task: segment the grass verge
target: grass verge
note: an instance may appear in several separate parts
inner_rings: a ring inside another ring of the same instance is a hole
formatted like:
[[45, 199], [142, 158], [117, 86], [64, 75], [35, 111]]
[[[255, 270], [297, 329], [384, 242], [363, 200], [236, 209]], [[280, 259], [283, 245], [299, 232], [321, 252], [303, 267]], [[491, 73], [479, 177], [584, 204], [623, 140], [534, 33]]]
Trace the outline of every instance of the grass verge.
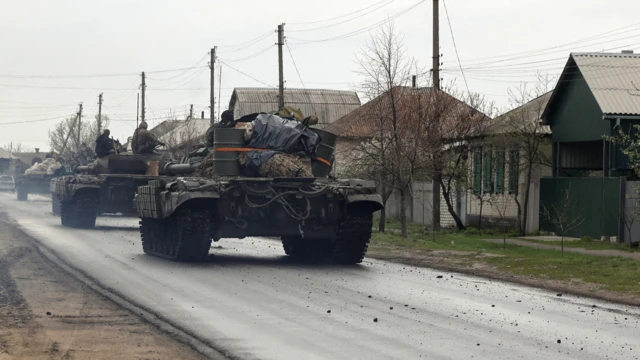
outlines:
[[[614, 243], [602, 241], [595, 240], [590, 238], [583, 238], [579, 240], [568, 241], [564, 241], [564, 248], [581, 248], [589, 250], [617, 250], [629, 252], [640, 252], [640, 249], [636, 248], [632, 248], [629, 243]], [[561, 246], [561, 241], [546, 241], [526, 238], [522, 238], [519, 240], [524, 240], [529, 242], [548, 245]]]
[[[559, 251], [540, 249], [510, 244], [505, 245], [488, 242], [482, 239], [503, 237], [500, 232], [483, 232], [471, 230], [465, 232], [447, 231], [438, 232], [433, 242], [433, 236], [420, 225], [410, 224], [408, 231], [410, 235], [406, 238], [401, 237], [398, 222], [390, 221], [387, 226], [387, 232], [383, 233], [375, 231], [372, 238], [370, 256], [389, 260], [392, 256], [395, 261], [439, 267], [445, 265], [453, 270], [466, 270], [483, 269], [491, 272], [511, 275], [518, 277], [572, 284], [584, 290], [579, 292], [588, 294], [593, 290], [618, 293], [637, 298], [640, 294], [640, 261], [613, 256], [601, 256], [572, 253], [562, 255]], [[415, 261], [422, 257], [424, 262]]]

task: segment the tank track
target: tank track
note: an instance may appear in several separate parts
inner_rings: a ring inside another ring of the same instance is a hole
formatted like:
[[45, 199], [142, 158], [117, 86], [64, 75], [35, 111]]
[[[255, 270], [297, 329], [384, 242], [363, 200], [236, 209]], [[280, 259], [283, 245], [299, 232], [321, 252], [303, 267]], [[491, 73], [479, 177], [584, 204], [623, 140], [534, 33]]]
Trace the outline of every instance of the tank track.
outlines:
[[16, 196], [18, 201], [27, 201], [28, 199], [28, 193], [25, 189], [21, 187], [17, 187], [16, 192]]
[[337, 240], [332, 255], [332, 262], [342, 264], [356, 264], [361, 263], [364, 258], [368, 248], [372, 234], [373, 214], [361, 216], [351, 216], [344, 220], [339, 226]]
[[207, 257], [212, 241], [210, 234], [211, 218], [208, 211], [194, 211], [190, 209], [182, 209], [166, 219], [160, 219], [142, 218], [140, 221], [140, 232], [142, 240], [143, 251], [147, 254], [174, 261], [187, 262], [191, 262], [202, 261]]
[[56, 215], [60, 215], [61, 213], [61, 204], [60, 200], [56, 197], [55, 193], [53, 193], [51, 194], [52, 202], [52, 213]]
[[62, 225], [75, 228], [87, 229], [91, 229], [95, 227], [97, 215], [97, 210], [95, 206], [96, 202], [94, 199], [88, 197], [77, 199], [71, 202], [60, 202], [60, 213]]

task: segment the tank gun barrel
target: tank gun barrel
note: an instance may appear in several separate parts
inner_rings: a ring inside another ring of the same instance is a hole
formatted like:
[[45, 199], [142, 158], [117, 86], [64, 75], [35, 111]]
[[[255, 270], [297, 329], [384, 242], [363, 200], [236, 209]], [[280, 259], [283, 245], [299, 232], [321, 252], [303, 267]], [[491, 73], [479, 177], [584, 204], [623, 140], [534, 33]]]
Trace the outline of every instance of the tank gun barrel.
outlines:
[[196, 167], [190, 164], [182, 163], [169, 163], [165, 165], [164, 169], [166, 174], [171, 176], [175, 175], [184, 174], [190, 174], [194, 172]]
[[91, 165], [79, 165], [74, 168], [74, 172], [77, 173], [92, 173], [94, 169], [95, 168]]

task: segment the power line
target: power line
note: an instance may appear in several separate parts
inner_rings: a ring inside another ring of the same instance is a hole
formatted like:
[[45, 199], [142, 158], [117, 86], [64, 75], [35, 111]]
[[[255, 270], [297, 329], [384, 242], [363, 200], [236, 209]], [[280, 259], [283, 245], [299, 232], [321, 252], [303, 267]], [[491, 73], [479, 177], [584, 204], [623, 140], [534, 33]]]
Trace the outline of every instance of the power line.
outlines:
[[[112, 77], [135, 76], [139, 76], [139, 73], [112, 73], [110, 74], [95, 74], [73, 75], [12, 75], [4, 74], [0, 75], [0, 78], [13, 78], [18, 79], [22, 78], [35, 79], [60, 79], [91, 78]], [[189, 67], [187, 68], [170, 69], [162, 70], [149, 71], [146, 73], [163, 73], [181, 71], [193, 69], [198, 67]]]
[[0, 125], [8, 125], [21, 124], [30, 123], [41, 122], [59, 119], [66, 118], [73, 115], [68, 114], [70, 115], [67, 115], [55, 117], [43, 119], [34, 120], [30, 120], [11, 122], [4, 122], [0, 123]]
[[218, 48], [237, 47], [249, 44], [250, 43], [252, 43], [257, 40], [260, 40], [272, 34], [274, 32], [270, 30], [270, 31], [259, 36], [258, 37], [251, 40], [246, 41], [246, 42], [230, 45], [224, 45], [218, 46]]
[[231, 63], [243, 61], [254, 58], [260, 55], [273, 48], [271, 47], [275, 46], [271, 44], [270, 45], [263, 49], [251, 55], [249, 55], [245, 57], [231, 60], [226, 60], [227, 63]]
[[338, 19], [345, 17], [364, 11], [368, 9], [376, 6], [384, 2], [389, 1], [387, 0], [383, 0], [367, 7], [346, 14], [331, 18], [326, 19], [307, 22], [293, 22], [288, 24], [291, 25], [300, 25], [313, 24], [317, 23], [330, 21]]
[[190, 69], [182, 71], [181, 73], [172, 76], [167, 78], [158, 78], [148, 77], [147, 75], [147, 78], [158, 81], [166, 81], [174, 79], [180, 77], [184, 74], [195, 68], [196, 68], [200, 67], [198, 65], [210, 55], [207, 53], [201, 58], [196, 62], [192, 66]]
[[[597, 35], [585, 38], [575, 41], [551, 47], [545, 48], [529, 51], [517, 53], [507, 54], [488, 57], [476, 58], [461, 60], [464, 62], [470, 62], [482, 60], [498, 59], [506, 57], [521, 55], [526, 55], [528, 56], [536, 54], [540, 52], [544, 52], [548, 50], [551, 50], [593, 40], [600, 38], [609, 37], [604, 35], [613, 33], [635, 26], [640, 25], [640, 21], [636, 23], [619, 28]], [[631, 32], [638, 29], [632, 29]], [[624, 33], [629, 31], [625, 31]]]
[[369, 11], [352, 18], [333, 24], [328, 25], [324, 26], [307, 29], [295, 30], [288, 30], [288, 32], [303, 32], [314, 31], [333, 27], [358, 19], [362, 17], [378, 10], [394, 2], [394, 0], [385, 3]]
[[250, 78], [254, 80], [255, 81], [272, 88], [276, 88], [275, 87], [264, 82], [250, 75], [239, 70], [225, 62], [221, 60], [219, 60], [219, 62], [227, 66], [233, 70]]
[[306, 87], [303, 81], [300, 73], [296, 63], [289, 46], [288, 45], [288, 41], [285, 40], [285, 44], [297, 74], [299, 79], [302, 84], [304, 91], [307, 96], [308, 100], [311, 105], [314, 112], [315, 113], [316, 112], [315, 108], [314, 103], [311, 98], [310, 94], [306, 91]]
[[[252, 46], [258, 43], [267, 38], [273, 34], [273, 31], [270, 31], [270, 32], [256, 39], [252, 42], [247, 44], [247, 45], [229, 50], [226, 50], [225, 53], [231, 53], [240, 51]], [[220, 48], [220, 46], [217, 47]]]
[[333, 37], [322, 39], [316, 40], [300, 39], [289, 37], [289, 39], [301, 41], [293, 44], [305, 44], [331, 41], [340, 40], [361, 34], [377, 27], [385, 23], [395, 19], [407, 13], [426, 1], [427, 0], [421, 0], [413, 5], [399, 12], [385, 20], [379, 22], [357, 30], [347, 33]]
[[468, 84], [467, 80], [464, 73], [457, 48], [457, 47], [452, 27], [445, 0], [443, 0], [443, 4], [445, 12], [445, 13], [448, 23], [454, 49], [460, 70], [468, 93], [469, 94], [471, 93]]

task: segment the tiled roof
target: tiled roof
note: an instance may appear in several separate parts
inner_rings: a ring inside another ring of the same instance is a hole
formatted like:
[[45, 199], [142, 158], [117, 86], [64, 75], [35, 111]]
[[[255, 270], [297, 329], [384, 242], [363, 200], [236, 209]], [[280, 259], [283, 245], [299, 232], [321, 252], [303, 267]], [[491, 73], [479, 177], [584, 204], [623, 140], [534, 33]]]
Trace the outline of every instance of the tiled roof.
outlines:
[[[435, 92], [430, 88], [415, 88], [399, 86], [392, 89], [399, 116], [399, 123], [410, 131], [417, 128], [421, 117], [437, 115], [446, 121], [448, 119], [451, 126], [441, 126], [439, 130], [444, 138], [455, 137], [454, 121], [456, 114], [462, 111], [468, 111], [478, 114], [477, 120], [489, 120], [486, 116], [474, 110], [467, 104], [442, 91]], [[383, 128], [391, 129], [391, 92], [377, 97], [328, 126], [324, 130], [346, 138], [372, 137]], [[480, 121], [475, 124], [478, 128], [473, 132], [479, 132], [485, 121]], [[416, 111], [417, 107], [423, 109], [424, 114], [420, 115]], [[471, 136], [471, 130], [466, 134]], [[444, 112], [438, 115], [437, 112]]]

